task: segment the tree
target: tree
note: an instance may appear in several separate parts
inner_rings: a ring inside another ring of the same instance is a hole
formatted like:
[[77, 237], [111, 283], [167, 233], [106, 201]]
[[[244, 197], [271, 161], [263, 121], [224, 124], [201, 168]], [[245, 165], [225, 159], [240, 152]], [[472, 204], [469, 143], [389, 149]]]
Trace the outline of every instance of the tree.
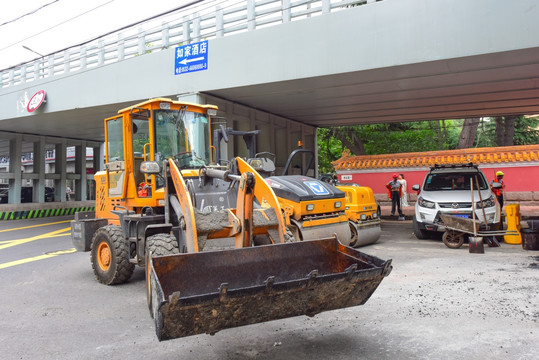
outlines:
[[539, 117], [511, 116], [499, 117], [501, 118], [476, 118], [382, 124], [370, 124], [341, 127], [323, 128], [318, 129], [319, 172], [333, 172], [332, 162], [341, 157], [344, 150], [348, 149], [352, 155], [367, 155], [429, 151], [478, 147], [484, 147], [533, 144], [539, 143]]
[[461, 149], [473, 147], [477, 131], [478, 126], [481, 118], [475, 117], [473, 118], [466, 118], [462, 127], [459, 138], [457, 149]]
[[515, 146], [516, 145], [539, 144], [539, 116], [521, 116], [516, 119], [514, 129], [513, 141]]
[[365, 150], [363, 141], [359, 135], [360, 133], [356, 126], [344, 126], [340, 127], [336, 127], [330, 128], [329, 134], [337, 139], [341, 142], [343, 146], [349, 149], [353, 154], [360, 155], [365, 155]]
[[336, 139], [333, 135], [332, 129], [326, 128], [320, 128], [317, 130], [318, 146], [318, 165], [320, 173], [328, 173], [333, 172], [333, 167], [331, 162], [336, 160], [340, 158], [344, 149], [343, 143]]
[[509, 146], [514, 145], [514, 140], [513, 140], [515, 128], [515, 124], [518, 117], [516, 116], [506, 116], [502, 117], [495, 117], [496, 129], [496, 142], [497, 146]]

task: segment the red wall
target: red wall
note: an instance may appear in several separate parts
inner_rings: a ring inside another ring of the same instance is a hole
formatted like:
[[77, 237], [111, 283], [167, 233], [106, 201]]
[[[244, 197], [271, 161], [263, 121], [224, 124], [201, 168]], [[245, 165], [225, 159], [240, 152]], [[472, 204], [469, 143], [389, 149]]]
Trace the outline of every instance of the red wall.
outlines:
[[[539, 166], [524, 166], [518, 167], [498, 167], [494, 168], [480, 167], [489, 182], [495, 177], [495, 172], [499, 170], [504, 171], [504, 181], [506, 186], [505, 191], [512, 192], [539, 191]], [[428, 170], [418, 171], [409, 171], [405, 170], [395, 171], [380, 170], [379, 172], [363, 173], [352, 173], [352, 180], [342, 180], [342, 175], [348, 175], [348, 173], [344, 174], [338, 174], [340, 182], [351, 182], [366, 186], [371, 188], [375, 194], [386, 194], [387, 190], [385, 186], [392, 178], [393, 173], [403, 173], [407, 184], [407, 193], [413, 192], [412, 185], [417, 184], [421, 185]]]

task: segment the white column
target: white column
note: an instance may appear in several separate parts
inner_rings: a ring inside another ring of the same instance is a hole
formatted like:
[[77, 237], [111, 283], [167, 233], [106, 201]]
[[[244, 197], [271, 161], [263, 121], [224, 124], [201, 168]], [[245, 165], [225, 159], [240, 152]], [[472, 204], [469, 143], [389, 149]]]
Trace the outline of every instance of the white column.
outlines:
[[170, 46], [169, 33], [169, 24], [166, 22], [162, 22], [162, 40], [161, 38], [162, 44], [162, 48], [167, 48]]
[[146, 49], [145, 33], [143, 28], [139, 28], [138, 31], [138, 55], [142, 55], [145, 53]]
[[216, 9], [215, 21], [216, 21], [215, 25], [216, 29], [215, 28], [216, 38], [223, 37], [224, 33], [224, 25], [223, 10], [219, 7], [221, 6], [217, 6]]
[[247, 27], [249, 31], [251, 31], [255, 29], [256, 25], [255, 17], [256, 19], [255, 10], [255, 1], [253, 0], [248, 0], [247, 3], [247, 17], [248, 25]]
[[291, 21], [291, 11], [290, 7], [291, 5], [291, 1], [289, 0], [283, 0], [282, 3], [282, 19], [283, 23], [286, 23]]

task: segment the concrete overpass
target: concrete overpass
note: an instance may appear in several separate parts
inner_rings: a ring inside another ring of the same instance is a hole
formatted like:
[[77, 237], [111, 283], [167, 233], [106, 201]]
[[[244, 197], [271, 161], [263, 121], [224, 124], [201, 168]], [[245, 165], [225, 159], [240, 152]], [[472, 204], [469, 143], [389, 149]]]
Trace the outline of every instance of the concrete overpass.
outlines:
[[[13, 135], [21, 136], [20, 143], [30, 136], [46, 137], [44, 148], [61, 139], [69, 144], [98, 143], [103, 140], [102, 121], [120, 108], [151, 97], [173, 97], [196, 93], [196, 100], [218, 104], [233, 126], [243, 129], [259, 128], [271, 135], [259, 144], [260, 150], [276, 152], [281, 159], [293, 147], [296, 139], [303, 139], [313, 147], [315, 143], [315, 127], [355, 124], [539, 113], [539, 31], [537, 27], [539, 8], [536, 0], [517, 0], [511, 1], [473, 0], [294, 1], [256, 2], [250, 0], [234, 8], [210, 8], [188, 9], [150, 30], [135, 29], [132, 35], [117, 35], [112, 39], [103, 39], [0, 72], [0, 126], [4, 140], [0, 147], [0, 155], [14, 153]], [[208, 70], [178, 75], [174, 73], [175, 46], [208, 39]], [[26, 111], [27, 101], [38, 89], [47, 91], [47, 103], [31, 114]], [[26, 142], [35, 148], [35, 137]], [[282, 146], [281, 139], [286, 139], [287, 150]]]

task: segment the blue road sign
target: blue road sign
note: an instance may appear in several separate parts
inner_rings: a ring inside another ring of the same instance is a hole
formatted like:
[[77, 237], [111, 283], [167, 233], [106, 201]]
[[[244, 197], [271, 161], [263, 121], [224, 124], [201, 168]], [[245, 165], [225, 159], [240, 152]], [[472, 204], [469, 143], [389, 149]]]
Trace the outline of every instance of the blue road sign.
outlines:
[[328, 190], [320, 183], [317, 181], [305, 181], [304, 183], [313, 191], [315, 195], [325, 195], [329, 194]]
[[204, 70], [208, 69], [208, 41], [204, 41], [195, 43], [176, 47], [175, 56], [175, 75]]

